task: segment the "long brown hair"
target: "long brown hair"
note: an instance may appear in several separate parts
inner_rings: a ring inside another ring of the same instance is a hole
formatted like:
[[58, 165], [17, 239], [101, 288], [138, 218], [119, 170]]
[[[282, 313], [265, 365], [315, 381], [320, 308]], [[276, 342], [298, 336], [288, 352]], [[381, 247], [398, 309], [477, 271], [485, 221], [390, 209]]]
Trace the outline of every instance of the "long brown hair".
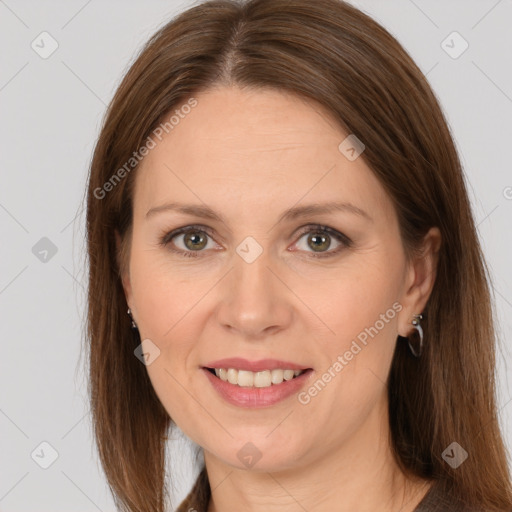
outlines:
[[[109, 106], [93, 156], [87, 192], [87, 220], [89, 275], [87, 341], [90, 369], [89, 391], [95, 438], [100, 458], [117, 505], [128, 511], [162, 512], [168, 487], [165, 472], [165, 435], [172, 421], [155, 394], [145, 368], [133, 353], [141, 339], [131, 328], [120, 274], [128, 265], [132, 219], [132, 201], [136, 162], [125, 165], [167, 115], [199, 92], [213, 86], [235, 84], [241, 87], [268, 87], [297, 94], [325, 106], [347, 133], [356, 135], [367, 146], [362, 156], [390, 195], [397, 212], [403, 243], [410, 256], [431, 226], [439, 226], [442, 238], [435, 285], [424, 312], [425, 350], [418, 360], [408, 352], [407, 343], [397, 343], [390, 373], [388, 388], [391, 441], [395, 456], [403, 472], [433, 481], [456, 498], [489, 511], [503, 511], [512, 508], [512, 493], [505, 447], [499, 428], [495, 384], [495, 315], [490, 296], [489, 276], [476, 231], [460, 161], [442, 110], [423, 74], [393, 36], [372, 19], [349, 4], [339, 0], [214, 0], [195, 6], [168, 23], [151, 38], [125, 76]], [[211, 493], [204, 467], [192, 491], [179, 510], [205, 510]], [[442, 452], [455, 441], [470, 455], [456, 470], [444, 461]], [[122, 250], [116, 251], [115, 230], [120, 233]]]

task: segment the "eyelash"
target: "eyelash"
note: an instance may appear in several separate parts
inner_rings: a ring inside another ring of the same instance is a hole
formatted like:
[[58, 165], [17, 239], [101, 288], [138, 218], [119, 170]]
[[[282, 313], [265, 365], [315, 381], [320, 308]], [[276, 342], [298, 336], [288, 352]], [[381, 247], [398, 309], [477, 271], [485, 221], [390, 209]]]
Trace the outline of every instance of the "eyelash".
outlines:
[[[334, 238], [342, 245], [335, 250], [322, 253], [311, 253], [311, 257], [316, 258], [328, 258], [336, 255], [344, 248], [348, 248], [352, 246], [352, 240], [345, 235], [327, 226], [316, 224], [307, 226], [300, 232], [298, 240], [304, 235], [311, 232], [318, 234], [326, 234]], [[164, 234], [160, 239], [160, 244], [173, 252], [185, 257], [200, 257], [199, 253], [205, 251], [184, 251], [175, 249], [169, 246], [171, 240], [177, 236], [191, 232], [197, 231], [202, 232], [213, 238], [212, 230], [206, 226], [196, 225], [189, 225]]]

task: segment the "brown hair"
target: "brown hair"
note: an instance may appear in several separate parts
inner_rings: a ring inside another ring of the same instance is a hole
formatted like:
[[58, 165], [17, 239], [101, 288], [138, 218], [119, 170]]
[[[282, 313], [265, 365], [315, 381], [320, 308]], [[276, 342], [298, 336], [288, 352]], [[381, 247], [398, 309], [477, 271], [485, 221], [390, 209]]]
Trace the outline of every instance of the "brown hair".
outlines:
[[[87, 338], [90, 360], [90, 397], [94, 431], [101, 461], [117, 505], [128, 511], [163, 512], [167, 487], [165, 471], [165, 435], [172, 421], [155, 394], [145, 368], [133, 354], [141, 339], [132, 330], [120, 277], [129, 260], [135, 168], [113, 183], [112, 179], [166, 115], [192, 95], [216, 85], [236, 84], [241, 87], [268, 87], [301, 95], [326, 107], [345, 132], [354, 134], [367, 146], [362, 156], [389, 194], [397, 211], [404, 247], [410, 256], [431, 226], [439, 226], [442, 238], [435, 285], [424, 312], [425, 350], [420, 359], [412, 357], [405, 343], [397, 343], [389, 378], [389, 410], [391, 441], [396, 459], [404, 472], [431, 480], [458, 499], [493, 512], [512, 508], [512, 494], [506, 452], [499, 427], [495, 393], [495, 331], [488, 272], [476, 232], [461, 165], [447, 123], [437, 100], [421, 71], [393, 36], [365, 14], [341, 0], [215, 0], [192, 7], [163, 27], [151, 38], [125, 76], [108, 109], [91, 164], [87, 201], [89, 284]], [[211, 490], [203, 467], [195, 486], [179, 510], [206, 510]], [[469, 453], [469, 458], [454, 470], [442, 458], [443, 451], [455, 440]], [[117, 253], [114, 234], [119, 231], [123, 249]]]

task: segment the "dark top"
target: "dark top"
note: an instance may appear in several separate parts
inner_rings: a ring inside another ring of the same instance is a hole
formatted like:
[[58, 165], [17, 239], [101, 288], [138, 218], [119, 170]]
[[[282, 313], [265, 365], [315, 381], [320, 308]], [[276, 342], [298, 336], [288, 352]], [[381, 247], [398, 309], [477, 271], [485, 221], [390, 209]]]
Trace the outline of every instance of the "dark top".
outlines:
[[[432, 485], [421, 501], [416, 507], [413, 512], [485, 512], [483, 509], [471, 507], [464, 503], [454, 498], [451, 494], [446, 492], [441, 481], [436, 481]], [[205, 468], [203, 468], [196, 481], [193, 488], [187, 497], [180, 505], [176, 512], [189, 512], [191, 508], [202, 512], [207, 510], [208, 503], [211, 493], [207, 477]], [[203, 488], [205, 492], [200, 492]]]
[[483, 512], [483, 510], [471, 508], [463, 503], [455, 500], [444, 492], [439, 486], [434, 483], [421, 501], [414, 510], [413, 512]]

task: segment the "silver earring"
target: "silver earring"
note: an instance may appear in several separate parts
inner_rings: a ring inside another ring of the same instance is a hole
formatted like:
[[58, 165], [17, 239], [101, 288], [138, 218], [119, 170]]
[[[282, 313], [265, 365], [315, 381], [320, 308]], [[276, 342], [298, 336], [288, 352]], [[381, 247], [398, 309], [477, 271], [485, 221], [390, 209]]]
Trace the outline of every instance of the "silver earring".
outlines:
[[132, 329], [137, 329], [137, 326], [133, 319], [133, 318], [130, 307], [127, 311], [128, 314], [131, 318]]
[[411, 343], [409, 339], [408, 340], [409, 347], [412, 353], [416, 357], [420, 357], [422, 352], [423, 346], [423, 336], [424, 338], [423, 330], [420, 324], [420, 320], [424, 317], [420, 314], [413, 315], [412, 325], [417, 331], [419, 335], [419, 348], [416, 350]]

